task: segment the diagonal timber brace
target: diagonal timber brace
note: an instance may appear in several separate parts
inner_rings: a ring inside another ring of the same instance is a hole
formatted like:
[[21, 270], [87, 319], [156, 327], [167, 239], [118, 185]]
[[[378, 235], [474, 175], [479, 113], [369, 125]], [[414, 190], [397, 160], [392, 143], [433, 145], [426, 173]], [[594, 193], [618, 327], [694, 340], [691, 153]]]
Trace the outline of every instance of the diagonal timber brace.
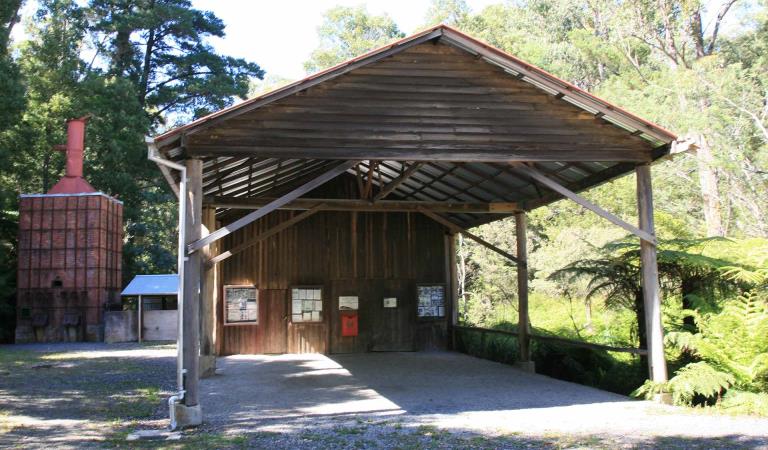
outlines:
[[524, 164], [513, 163], [512, 167], [520, 173], [526, 175], [550, 189], [574, 201], [583, 207], [592, 211], [598, 215], [635, 235], [641, 239], [654, 245], [658, 244], [655, 236], [637, 227], [630, 224], [625, 221], [558, 183], [543, 173], [534, 168]]
[[248, 214], [226, 226], [221, 228], [206, 236], [193, 242], [187, 246], [187, 252], [192, 253], [228, 235], [237, 230], [242, 228], [303, 195], [308, 192], [329, 181], [337, 177], [356, 165], [358, 161], [345, 161], [301, 186], [274, 200], [261, 208]]
[[259, 243], [302, 221], [320, 211], [324, 209], [324, 204], [319, 204], [275, 226], [244, 243], [238, 245], [211, 258], [205, 262], [206, 267], [211, 267], [218, 263]]
[[436, 222], [446, 227], [452, 233], [460, 233], [466, 237], [476, 242], [497, 253], [514, 262], [518, 265], [524, 264], [526, 263], [520, 261], [520, 259], [513, 255], [486, 241], [478, 236], [471, 233], [462, 228], [458, 225], [443, 217], [433, 212], [425, 210], [420, 210], [420, 212]]
[[407, 179], [417, 171], [419, 170], [423, 163], [417, 162], [411, 165], [402, 173], [396, 178], [391, 181], [390, 183], [383, 187], [381, 191], [375, 196], [374, 195], [373, 201], [376, 202], [383, 199], [391, 193]]

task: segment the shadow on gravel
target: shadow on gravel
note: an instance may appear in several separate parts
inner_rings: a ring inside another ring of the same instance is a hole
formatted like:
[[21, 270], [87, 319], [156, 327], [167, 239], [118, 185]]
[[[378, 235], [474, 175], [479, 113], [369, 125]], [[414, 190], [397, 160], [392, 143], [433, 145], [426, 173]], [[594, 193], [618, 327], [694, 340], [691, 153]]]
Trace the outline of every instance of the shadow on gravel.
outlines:
[[373, 423], [362, 421], [352, 425], [346, 425], [325, 429], [315, 429], [311, 427], [291, 432], [249, 432], [233, 435], [224, 435], [202, 429], [185, 435], [180, 443], [190, 448], [260, 448], [283, 449], [337, 449], [346, 448], [387, 449], [392, 448], [423, 449], [446, 448], [479, 449], [605, 449], [628, 448], [639, 450], [663, 449], [667, 450], [730, 449], [764, 449], [766, 444], [764, 440], [734, 436], [715, 438], [669, 437], [649, 439], [635, 439], [607, 438], [599, 436], [582, 436], [554, 435], [550, 437], [531, 437], [519, 435], [505, 435], [491, 436], [470, 432], [453, 432], [427, 426], [410, 427], [395, 423]]
[[64, 445], [102, 437], [122, 424], [166, 415], [162, 409], [163, 399], [171, 392], [175, 378], [175, 360], [173, 351], [160, 346], [141, 346], [136, 344], [116, 345], [89, 343], [65, 343], [61, 344], [33, 344], [0, 347], [0, 446], [43, 447], [47, 444]]
[[[389, 447], [418, 448], [431, 439], [450, 439], [436, 447], [517, 448], [561, 448], [564, 442], [589, 448], [752, 448], [768, 445], [768, 440], [759, 431], [768, 421], [757, 418], [741, 418], [732, 422], [716, 417], [690, 415], [676, 409], [632, 400], [623, 396], [514, 369], [509, 366], [452, 352], [376, 353], [344, 355], [240, 355], [218, 359], [219, 375], [201, 382], [201, 398], [206, 424], [204, 430], [234, 436], [248, 435], [254, 446], [268, 446], [273, 438], [275, 448], [297, 447], [302, 448], [377, 447], [379, 438], [384, 435]], [[705, 436], [725, 436], [695, 438], [698, 429]], [[414, 447], [408, 441], [418, 440]]]

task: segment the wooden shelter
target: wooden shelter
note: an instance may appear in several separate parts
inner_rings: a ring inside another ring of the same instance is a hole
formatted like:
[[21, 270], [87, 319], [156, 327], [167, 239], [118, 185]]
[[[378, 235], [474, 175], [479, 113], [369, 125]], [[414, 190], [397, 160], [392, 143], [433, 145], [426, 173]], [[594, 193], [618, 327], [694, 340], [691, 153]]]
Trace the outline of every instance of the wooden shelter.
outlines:
[[[457, 311], [454, 236], [460, 232], [517, 264], [520, 308], [520, 355], [530, 361], [527, 306], [526, 211], [567, 197], [641, 238], [644, 288], [649, 340], [649, 370], [654, 381], [666, 379], [652, 210], [650, 163], [668, 154], [675, 135], [529, 64], [442, 24], [274, 91], [213, 114], [149, 140], [150, 153], [185, 204], [182, 353], [186, 405], [197, 405], [198, 351], [206, 372], [212, 355], [237, 353], [350, 352], [423, 349], [448, 346]], [[639, 226], [631, 225], [579, 196], [579, 192], [631, 172], [637, 173]], [[512, 216], [516, 219], [518, 247], [514, 255], [466, 231], [473, 226]], [[197, 335], [199, 316], [202, 320], [202, 336]]]

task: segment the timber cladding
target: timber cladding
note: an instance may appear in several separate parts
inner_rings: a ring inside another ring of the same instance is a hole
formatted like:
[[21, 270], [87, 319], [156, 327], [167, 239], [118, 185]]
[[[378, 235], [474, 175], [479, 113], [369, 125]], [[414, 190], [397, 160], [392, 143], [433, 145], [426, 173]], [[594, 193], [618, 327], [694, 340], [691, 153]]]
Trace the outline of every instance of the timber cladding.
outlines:
[[374, 154], [380, 159], [402, 160], [523, 161], [651, 161], [653, 148], [647, 142], [568, 102], [558, 99], [527, 82], [509, 75], [502, 68], [480, 61], [474, 56], [451, 45], [424, 43], [352, 71], [329, 81], [224, 121], [217, 122], [210, 128], [187, 136], [184, 145], [188, 154], [202, 156], [233, 155], [290, 158], [300, 158], [310, 154], [319, 159], [365, 159]]
[[[220, 263], [221, 276], [220, 289], [225, 285], [255, 285], [259, 290], [258, 324], [223, 326], [223, 301], [217, 305], [218, 339], [218, 354], [307, 352], [338, 353], [377, 351], [405, 351], [445, 347], [449, 312], [442, 318], [417, 318], [416, 284], [446, 284], [445, 228], [423, 215], [416, 213], [374, 213], [329, 211], [320, 212], [241, 252]], [[293, 323], [291, 316], [291, 289], [302, 285], [322, 288], [322, 313], [320, 322]], [[222, 244], [224, 250], [240, 245], [301, 212], [297, 211], [277, 211], [224, 238]], [[339, 296], [357, 296], [359, 303], [358, 317], [359, 331], [358, 336], [341, 336]], [[384, 308], [383, 298], [397, 298], [396, 308]]]

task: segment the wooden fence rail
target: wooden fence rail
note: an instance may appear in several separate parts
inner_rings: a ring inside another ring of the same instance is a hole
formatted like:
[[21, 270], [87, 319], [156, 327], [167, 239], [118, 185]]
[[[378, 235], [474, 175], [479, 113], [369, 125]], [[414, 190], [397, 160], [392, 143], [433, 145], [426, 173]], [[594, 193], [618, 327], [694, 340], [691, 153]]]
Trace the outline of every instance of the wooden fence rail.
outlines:
[[[647, 355], [647, 350], [636, 348], [618, 347], [572, 340], [558, 337], [534, 334], [530, 334], [530, 339], [548, 342], [552, 342], [570, 346], [615, 352], [620, 352], [641, 355]], [[514, 331], [501, 330], [478, 327], [471, 327], [455, 325], [454, 330], [460, 330], [478, 332], [482, 334], [488, 333], [505, 335], [518, 337], [518, 333]]]

